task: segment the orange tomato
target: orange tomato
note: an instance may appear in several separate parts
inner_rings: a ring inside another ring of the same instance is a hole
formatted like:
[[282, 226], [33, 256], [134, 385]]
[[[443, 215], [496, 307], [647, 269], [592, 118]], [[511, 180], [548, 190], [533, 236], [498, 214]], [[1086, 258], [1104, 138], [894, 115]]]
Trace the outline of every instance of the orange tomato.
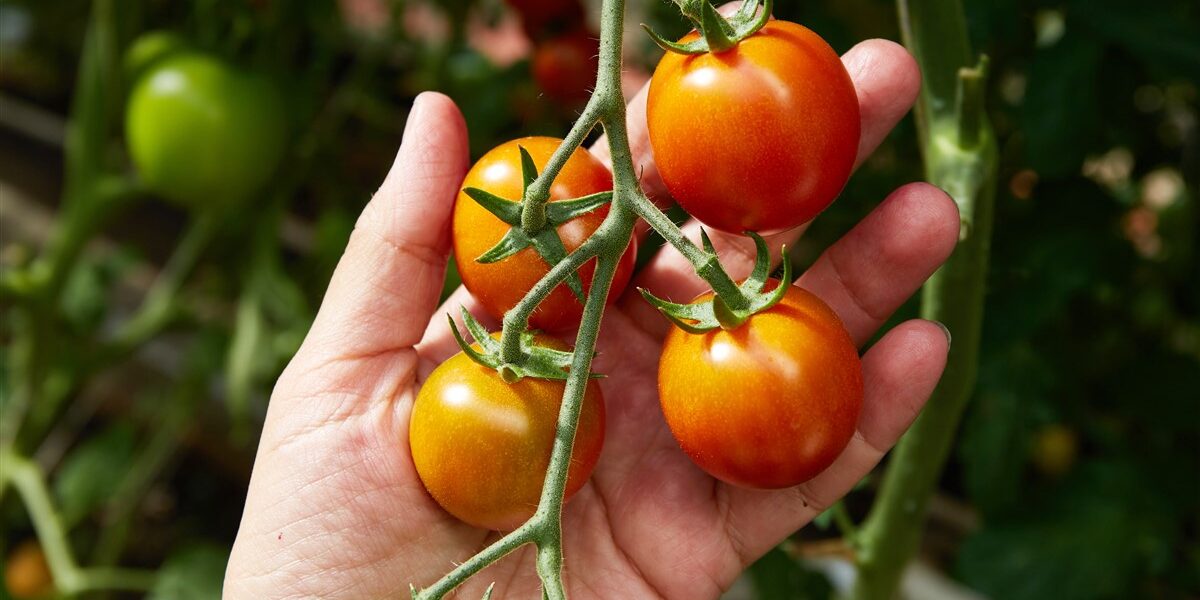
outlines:
[[[863, 380], [857, 348], [834, 312], [814, 294], [791, 285], [778, 305], [754, 315], [736, 329], [693, 334], [674, 327], [666, 338], [658, 371], [660, 401], [668, 426], [685, 452], [699, 467], [724, 482], [751, 488], [784, 488], [807, 481], [828, 467], [848, 444], [855, 431], [863, 399]], [[697, 299], [711, 299], [711, 293]]]
[[[502, 318], [551, 268], [531, 246], [494, 264], [482, 264], [475, 260], [502, 239], [511, 227], [460, 191], [454, 209], [452, 230], [454, 254], [463, 283], [475, 298], [496, 318]], [[528, 137], [507, 142], [488, 152], [470, 169], [461, 187], [479, 188], [505, 199], [519, 201], [523, 192], [519, 147], [525, 147], [540, 171], [562, 140], [546, 137]], [[583, 148], [576, 150], [567, 161], [551, 188], [551, 201], [577, 198], [612, 189], [611, 175], [605, 166]], [[554, 289], [530, 316], [530, 326], [541, 330], [558, 331], [577, 326], [581, 318], [583, 306], [567, 286], [563, 284]], [[557, 230], [568, 254], [576, 249], [600, 226], [608, 212], [608, 205], [560, 225]], [[618, 297], [631, 276], [636, 255], [636, 243], [632, 241], [619, 263], [608, 298], [611, 303]], [[585, 294], [590, 284], [595, 267], [595, 260], [585, 264], [579, 271]]]
[[[510, 530], [532, 517], [540, 497], [550, 459], [565, 381], [525, 378], [513, 384], [505, 383], [495, 370], [480, 365], [461, 352], [437, 367], [420, 389], [412, 411], [409, 436], [412, 456], [422, 483], [442, 508], [462, 521], [485, 529]], [[604, 404], [599, 385], [593, 379], [587, 384], [574, 444], [566, 489], [567, 499], [586, 483], [599, 458], [604, 438]], [[537, 344], [558, 349], [567, 349], [563, 343], [548, 337], [539, 337]]]
[[[738, 233], [746, 231], [771, 232], [789, 229], [811, 220], [834, 200], [846, 183], [855, 162], [860, 135], [860, 116], [855, 88], [839, 57], [821, 37], [800, 25], [784, 21], [773, 21], [726, 52], [688, 56], [667, 52], [652, 77], [647, 104], [648, 131], [657, 167], [670, 193], [691, 215], [711, 227]], [[694, 31], [680, 41], [696, 39]]]

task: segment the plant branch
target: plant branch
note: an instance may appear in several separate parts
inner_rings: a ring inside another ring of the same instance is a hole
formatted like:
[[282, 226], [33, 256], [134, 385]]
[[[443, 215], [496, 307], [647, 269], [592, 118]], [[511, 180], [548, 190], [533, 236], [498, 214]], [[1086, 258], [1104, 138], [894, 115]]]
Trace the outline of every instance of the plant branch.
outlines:
[[57, 590], [65, 595], [74, 595], [87, 591], [110, 590], [148, 591], [156, 582], [156, 574], [149, 571], [113, 568], [82, 568], [78, 566], [72, 554], [66, 532], [54, 506], [40, 469], [32, 462], [11, 452], [4, 452], [0, 456], [3, 478], [0, 482], [0, 487], [6, 487], [10, 482], [17, 490], [25, 504], [50, 568]]
[[874, 504], [859, 534], [858, 575], [853, 597], [864, 600], [887, 600], [894, 597], [904, 570], [919, 545], [928, 502], [946, 463], [961, 415], [973, 389], [978, 360], [998, 158], [996, 142], [984, 108], [985, 59], [972, 69], [962, 5], [958, 0], [898, 1], [904, 40], [920, 64], [925, 82], [916, 110], [928, 181], [943, 188], [958, 204], [961, 220], [959, 245], [947, 262], [932, 276], [922, 291], [922, 317], [943, 323], [955, 336], [943, 378], [915, 423], [897, 445]]

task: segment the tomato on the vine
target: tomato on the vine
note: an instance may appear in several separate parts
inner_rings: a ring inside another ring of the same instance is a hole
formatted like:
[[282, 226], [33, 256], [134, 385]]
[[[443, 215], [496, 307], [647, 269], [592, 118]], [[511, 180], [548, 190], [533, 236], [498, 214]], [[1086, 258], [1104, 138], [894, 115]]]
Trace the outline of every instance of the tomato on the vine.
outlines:
[[[863, 399], [863, 383], [860, 360], [853, 341], [834, 312], [814, 294], [791, 285], [779, 304], [752, 316], [738, 328], [693, 334], [674, 327], [665, 340], [659, 368], [660, 403], [670, 429], [686, 454], [706, 472], [726, 482], [752, 488], [783, 488], [803, 483], [827, 468], [848, 444], [855, 430]], [[711, 292], [696, 300], [711, 300]]]
[[[504, 382], [496, 371], [475, 362], [462, 352], [438, 366], [423, 384], [414, 404], [408, 433], [413, 460], [423, 484], [440, 506], [462, 521], [481, 528], [510, 531], [532, 516], [538, 503], [554, 443], [565, 382], [527, 377], [511, 384]], [[604, 438], [605, 418], [603, 398], [596, 380], [590, 380], [585, 391], [569, 468], [565, 498], [569, 498], [586, 483], [599, 458]], [[536, 344], [565, 351], [564, 343], [546, 336], [539, 336]]]
[[[772, 232], [793, 228], [811, 220], [834, 200], [848, 179], [856, 157], [860, 134], [860, 116], [855, 88], [839, 57], [821, 37], [799, 24], [775, 20], [725, 52], [686, 56], [668, 51], [654, 72], [647, 102], [648, 133], [658, 169], [671, 195], [695, 218], [715, 228], [738, 233], [745, 231]], [[685, 42], [698, 38], [694, 31], [680, 41]]]
[[532, 61], [532, 70], [534, 77], [540, 88], [549, 98], [572, 106], [585, 103], [590, 96], [590, 92], [595, 83], [598, 66], [599, 43], [597, 38], [587, 30], [579, 29], [547, 40], [538, 44], [535, 50]]
[[284, 153], [287, 137], [286, 103], [272, 80], [228, 64], [215, 57], [195, 52], [183, 52], [155, 61], [137, 83], [127, 105], [126, 132], [130, 153], [141, 180], [149, 189], [168, 199], [192, 208], [201, 208], [245, 201], [264, 186], [274, 173]]
[[[532, 246], [495, 263], [483, 264], [475, 261], [505, 236], [510, 227], [461, 191], [455, 203], [452, 228], [454, 254], [463, 283], [489, 313], [498, 318], [518, 303], [533, 286], [549, 271], [550, 267]], [[546, 137], [528, 137], [507, 142], [491, 150], [476, 162], [465, 177], [462, 188], [478, 188], [504, 199], [519, 201], [524, 193], [519, 148], [526, 148], [540, 172], [562, 140]], [[581, 197], [613, 189], [611, 175], [605, 166], [585, 149], [579, 148], [571, 155], [551, 187], [551, 202]], [[582, 315], [582, 305], [566, 284], [562, 284], [549, 294], [529, 318], [531, 327], [548, 331], [560, 331], [578, 325]], [[600, 226], [608, 212], [608, 206], [603, 207], [562, 224], [557, 231], [568, 254], [576, 249]], [[636, 243], [632, 242], [620, 260], [609, 294], [609, 300], [614, 302], [630, 279], [636, 255]], [[595, 259], [584, 264], [578, 271], [586, 292], [595, 269]]]

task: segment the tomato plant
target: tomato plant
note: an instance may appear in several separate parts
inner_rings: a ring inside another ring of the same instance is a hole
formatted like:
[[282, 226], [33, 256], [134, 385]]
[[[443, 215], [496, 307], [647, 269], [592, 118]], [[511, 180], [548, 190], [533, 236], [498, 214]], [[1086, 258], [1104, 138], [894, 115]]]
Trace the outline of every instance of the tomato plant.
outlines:
[[212, 56], [194, 52], [187, 52], [166, 57], [154, 63], [134, 87], [127, 106], [126, 133], [130, 153], [142, 182], [151, 190], [170, 200], [195, 208], [245, 201], [271, 179], [284, 153], [287, 136], [286, 110], [283, 96], [269, 79], [228, 64]]
[[[821, 37], [800, 25], [784, 21], [773, 21], [725, 52], [690, 55], [667, 52], [654, 72], [646, 106], [649, 135], [658, 169], [672, 196], [694, 217], [715, 228], [732, 232], [754, 231], [767, 232], [791, 229], [812, 219], [832, 202], [848, 179], [856, 157], [860, 132], [860, 118], [855, 88], [839, 57]], [[691, 32], [680, 43], [696, 40], [699, 35]]]
[[[483, 264], [475, 260], [504, 237], [510, 227], [464, 193], [460, 193], [455, 205], [452, 224], [454, 254], [463, 283], [488, 312], [498, 318], [518, 303], [524, 296], [549, 270], [549, 264], [531, 247], [495, 263]], [[517, 201], [523, 196], [523, 183], [519, 147], [524, 147], [540, 170], [562, 140], [546, 137], [528, 137], [504, 143], [485, 154], [469, 171], [463, 182], [463, 188], [479, 188], [501, 198]], [[605, 166], [585, 149], [579, 148], [571, 155], [551, 187], [551, 202], [581, 197], [612, 189], [611, 174]], [[534, 311], [529, 320], [531, 327], [549, 331], [558, 331], [578, 325], [583, 306], [566, 285], [559, 285]], [[561, 224], [557, 230], [567, 253], [572, 252], [597, 229], [609, 211], [606, 206]], [[630, 278], [636, 254], [636, 243], [631, 241], [622, 258], [609, 295], [609, 300], [615, 300]], [[585, 290], [589, 286], [596, 262], [590, 261], [578, 271]]]
[[[710, 475], [734, 485], [757, 488], [783, 488], [807, 481], [828, 467], [847, 445], [855, 430], [863, 399], [863, 381], [858, 351], [835, 313], [814, 294], [791, 285], [779, 303], [730, 330], [720, 328], [696, 335], [674, 327], [665, 340], [659, 367], [660, 402], [669, 427], [686, 454]], [[712, 293], [697, 298], [698, 302], [712, 299]]]
[[538, 44], [532, 59], [532, 69], [533, 75], [541, 90], [551, 99], [570, 105], [578, 105], [586, 102], [594, 85], [599, 51], [598, 39], [587, 30], [579, 29], [547, 40]]
[[[414, 463], [425, 487], [443, 509], [466, 523], [486, 529], [509, 530], [531, 517], [538, 503], [551, 454], [565, 383], [560, 380], [525, 378], [513, 384], [505, 383], [495, 370], [477, 363], [461, 352], [437, 367], [420, 389], [412, 411], [408, 438]], [[568, 475], [565, 497], [569, 497], [583, 487], [599, 458], [604, 438], [604, 404], [599, 385], [592, 379], [585, 392]], [[565, 350], [563, 342], [541, 335], [536, 339], [538, 345]]]

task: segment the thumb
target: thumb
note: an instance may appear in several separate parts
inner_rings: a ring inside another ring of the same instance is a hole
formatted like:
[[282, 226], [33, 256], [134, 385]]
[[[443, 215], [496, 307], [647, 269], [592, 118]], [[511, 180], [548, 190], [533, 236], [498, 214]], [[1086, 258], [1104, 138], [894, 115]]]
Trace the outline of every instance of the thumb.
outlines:
[[324, 360], [369, 355], [414, 345], [419, 340], [436, 305], [442, 285], [450, 244], [449, 219], [469, 161], [466, 125], [454, 102], [442, 94], [427, 92], [417, 97], [409, 115], [400, 149], [382, 186], [364, 209], [337, 268], [301, 353], [319, 349]]

